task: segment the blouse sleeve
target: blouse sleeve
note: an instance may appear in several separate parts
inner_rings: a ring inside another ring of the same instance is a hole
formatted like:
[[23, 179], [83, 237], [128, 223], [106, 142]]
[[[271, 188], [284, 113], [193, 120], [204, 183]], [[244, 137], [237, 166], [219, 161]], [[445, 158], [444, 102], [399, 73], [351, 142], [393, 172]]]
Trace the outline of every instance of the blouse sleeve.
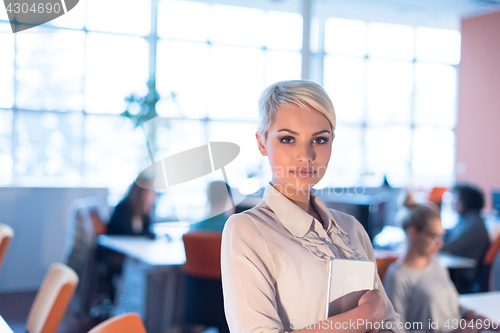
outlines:
[[223, 230], [221, 253], [221, 265], [225, 312], [230, 332], [235, 333], [266, 332], [284, 333], [284, 328], [278, 314], [276, 296], [275, 282], [273, 276], [274, 269], [267, 246], [260, 231], [251, 218], [243, 213], [230, 216]]

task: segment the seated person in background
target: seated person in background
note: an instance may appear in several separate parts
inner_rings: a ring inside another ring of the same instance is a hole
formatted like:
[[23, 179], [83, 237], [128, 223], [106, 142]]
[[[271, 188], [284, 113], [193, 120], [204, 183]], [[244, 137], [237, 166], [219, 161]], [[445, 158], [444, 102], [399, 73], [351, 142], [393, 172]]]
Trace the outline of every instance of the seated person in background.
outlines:
[[[455, 270], [451, 272], [451, 277], [459, 293], [471, 293], [474, 282], [483, 269], [482, 260], [490, 244], [489, 236], [480, 212], [484, 205], [484, 197], [482, 191], [476, 187], [465, 184], [457, 184], [452, 189], [452, 207], [459, 215], [458, 224], [445, 235], [445, 243], [441, 250], [443, 252], [447, 252], [454, 255], [471, 258], [476, 260], [478, 264], [476, 268]], [[487, 289], [481, 287], [476, 289]]]
[[[389, 267], [385, 275], [384, 284], [388, 295], [393, 304], [396, 311], [401, 317], [401, 321], [407, 323], [423, 323], [419, 330], [428, 332], [443, 331], [441, 332], [454, 331], [446, 326], [446, 322], [451, 327], [455, 319], [459, 323], [462, 318], [468, 321], [480, 319], [484, 321], [486, 318], [460, 305], [458, 293], [450, 279], [446, 269], [441, 267], [436, 256], [443, 243], [442, 237], [444, 233], [437, 207], [431, 204], [416, 204], [409, 195], [404, 203], [405, 207], [399, 212], [398, 219], [407, 235], [407, 248], [405, 253]], [[467, 327], [467, 332], [477, 332], [477, 330]], [[429, 327], [429, 322], [436, 323], [436, 327]], [[458, 328], [455, 332], [462, 332]]]
[[[154, 236], [149, 230], [151, 220], [150, 216], [153, 210], [156, 194], [152, 189], [139, 186], [137, 183], [144, 184], [145, 187], [152, 187], [152, 181], [140, 174], [135, 182], [131, 185], [126, 195], [115, 208], [107, 228], [107, 235], [149, 236]], [[99, 248], [99, 258], [104, 261], [107, 271], [106, 277], [103, 282], [106, 286], [105, 287], [109, 292], [110, 300], [114, 302], [115, 296], [115, 287], [116, 281], [121, 275], [124, 257], [124, 255], [108, 249]]]
[[143, 176], [139, 176], [135, 182], [130, 187], [127, 193], [120, 203], [116, 206], [108, 225], [107, 234], [110, 235], [153, 235], [149, 230], [149, 228], [151, 221], [150, 216], [153, 210], [156, 194], [153, 189], [145, 188], [137, 185], [137, 182], [147, 184], [152, 184], [151, 181]]
[[234, 207], [233, 207], [229, 197], [229, 192], [230, 188], [224, 181], [214, 181], [209, 184], [207, 196], [210, 206], [209, 218], [197, 223], [191, 225], [190, 230], [198, 230], [222, 232], [226, 221], [234, 212]]

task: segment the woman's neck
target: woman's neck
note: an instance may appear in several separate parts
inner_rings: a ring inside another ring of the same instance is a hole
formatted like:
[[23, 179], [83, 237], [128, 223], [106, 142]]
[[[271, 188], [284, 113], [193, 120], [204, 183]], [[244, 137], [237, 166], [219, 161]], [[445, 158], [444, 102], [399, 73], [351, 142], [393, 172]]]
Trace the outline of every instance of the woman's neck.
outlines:
[[310, 214], [312, 208], [310, 204], [310, 190], [307, 191], [303, 190], [298, 190], [289, 186], [283, 185], [273, 179], [271, 182], [271, 184], [273, 187], [284, 195], [300, 208], [306, 212]]
[[404, 257], [403, 264], [410, 267], [415, 268], [424, 268], [428, 266], [431, 258], [425, 255], [420, 254], [416, 249], [414, 249], [410, 248], [406, 253]]

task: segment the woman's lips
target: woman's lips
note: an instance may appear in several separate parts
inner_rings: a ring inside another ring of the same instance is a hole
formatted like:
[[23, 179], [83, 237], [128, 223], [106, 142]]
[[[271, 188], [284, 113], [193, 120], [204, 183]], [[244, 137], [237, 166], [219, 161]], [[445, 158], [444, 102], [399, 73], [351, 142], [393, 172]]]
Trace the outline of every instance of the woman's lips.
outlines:
[[297, 169], [293, 171], [294, 174], [300, 177], [305, 178], [312, 177], [317, 172], [312, 169], [302, 168], [301, 169]]

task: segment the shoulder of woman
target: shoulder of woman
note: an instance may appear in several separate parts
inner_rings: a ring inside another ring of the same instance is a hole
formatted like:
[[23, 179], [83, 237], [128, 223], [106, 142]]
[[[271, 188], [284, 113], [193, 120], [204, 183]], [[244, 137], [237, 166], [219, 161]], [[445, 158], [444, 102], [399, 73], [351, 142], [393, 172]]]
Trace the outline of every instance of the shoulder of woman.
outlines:
[[353, 216], [336, 210], [331, 208], [329, 208], [329, 210], [332, 215], [334, 219], [337, 223], [344, 231], [348, 233], [348, 234], [353, 232], [355, 233], [359, 233], [363, 234], [365, 233], [365, 229], [364, 228], [358, 220]]

